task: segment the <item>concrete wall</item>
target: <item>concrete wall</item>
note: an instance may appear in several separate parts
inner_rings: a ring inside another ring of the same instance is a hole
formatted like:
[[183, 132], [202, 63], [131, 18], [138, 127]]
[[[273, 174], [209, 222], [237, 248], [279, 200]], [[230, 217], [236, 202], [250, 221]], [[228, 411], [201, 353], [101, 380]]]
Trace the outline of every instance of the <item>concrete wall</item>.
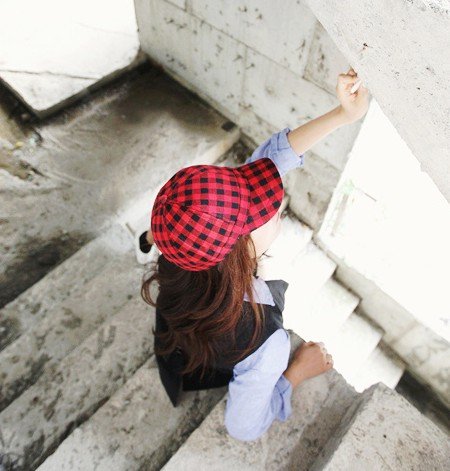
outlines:
[[[282, 5], [269, 1], [243, 0], [238, 2], [197, 0], [135, 0], [137, 20], [142, 48], [152, 59], [160, 64], [179, 81], [194, 91], [237, 124], [246, 138], [255, 145], [266, 139], [270, 134], [287, 126], [294, 128], [328, 111], [339, 104], [335, 91], [338, 74], [348, 71], [349, 65], [303, 1], [285, 0]], [[292, 195], [292, 208], [300, 218], [313, 227], [319, 226], [359, 128], [360, 122], [336, 130], [306, 153], [305, 166], [289, 174], [286, 179], [286, 192]]]
[[448, 0], [379, 0], [375, 2], [368, 0], [359, 1], [349, 0], [305, 0], [338, 47], [350, 61], [385, 113], [422, 165], [422, 169], [428, 173], [445, 197], [450, 201], [450, 167], [448, 159], [450, 144], [450, 69], [450, 61], [446, 53], [450, 48], [450, 5]]

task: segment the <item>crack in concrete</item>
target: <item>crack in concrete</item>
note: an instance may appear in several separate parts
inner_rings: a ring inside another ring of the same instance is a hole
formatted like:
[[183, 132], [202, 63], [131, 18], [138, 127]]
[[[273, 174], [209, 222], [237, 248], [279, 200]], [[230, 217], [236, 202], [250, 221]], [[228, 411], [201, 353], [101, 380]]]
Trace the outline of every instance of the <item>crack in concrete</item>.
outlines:
[[87, 80], [99, 80], [102, 76], [81, 76], [69, 74], [53, 72], [49, 71], [30, 71], [22, 70], [4, 69], [0, 69], [0, 73], [4, 72], [11, 73], [21, 74], [34, 75], [49, 75], [53, 76], [69, 78]]

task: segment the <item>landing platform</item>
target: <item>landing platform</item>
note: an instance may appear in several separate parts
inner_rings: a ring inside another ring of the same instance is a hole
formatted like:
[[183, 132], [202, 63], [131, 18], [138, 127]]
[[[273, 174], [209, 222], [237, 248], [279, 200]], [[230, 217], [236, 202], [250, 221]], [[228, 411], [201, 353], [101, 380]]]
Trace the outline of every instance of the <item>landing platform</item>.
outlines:
[[44, 117], [74, 101], [80, 96], [143, 61], [144, 55], [139, 52], [139, 44], [133, 0], [96, 0], [95, 2], [84, 0], [69, 4], [55, 0], [42, 0], [38, 2], [31, 0], [5, 0], [0, 3], [0, 80], [34, 113], [39, 117]]

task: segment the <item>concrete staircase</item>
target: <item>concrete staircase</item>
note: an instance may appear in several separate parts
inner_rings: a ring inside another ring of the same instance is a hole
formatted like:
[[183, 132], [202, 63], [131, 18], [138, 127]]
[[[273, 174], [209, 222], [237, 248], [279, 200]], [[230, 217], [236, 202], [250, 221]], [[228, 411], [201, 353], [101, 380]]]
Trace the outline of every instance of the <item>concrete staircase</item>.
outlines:
[[[164, 116], [164, 125], [169, 135], [172, 125], [195, 152], [169, 162], [164, 158], [154, 161], [153, 176], [160, 175], [160, 181], [142, 191], [143, 196], [117, 214], [103, 233], [61, 264], [0, 311], [0, 470], [160, 470], [228, 470], [238, 465], [241, 470], [292, 469], [362, 469], [446, 469], [450, 453], [448, 441], [442, 432], [395, 393], [379, 384], [360, 395], [345, 379], [360, 390], [381, 380], [393, 387], [404, 367], [391, 358], [380, 343], [382, 332], [355, 311], [359, 300], [332, 278], [335, 266], [312, 241], [312, 231], [289, 214], [284, 217], [282, 234], [261, 262], [259, 275], [266, 279], [283, 278], [290, 283], [286, 298], [285, 327], [291, 330], [291, 355], [301, 341], [296, 332], [306, 339], [323, 340], [335, 357], [336, 369], [306, 382], [294, 391], [292, 401], [293, 415], [285, 422], [275, 421], [264, 436], [253, 442], [239, 442], [228, 435], [222, 421], [228, 388], [184, 393], [180, 406], [173, 408], [160, 382], [153, 351], [154, 310], [140, 299], [139, 288], [144, 269], [134, 261], [133, 240], [141, 224], [146, 221], [153, 196], [172, 170], [195, 163], [239, 164], [228, 160], [217, 160], [237, 140], [237, 130], [223, 131], [226, 120], [217, 118], [217, 130], [210, 139], [196, 135], [203, 145], [200, 154], [189, 125], [180, 130], [179, 116]], [[139, 167], [127, 168], [127, 174], [142, 171]], [[405, 426], [395, 426], [396, 418], [404, 420]], [[379, 435], [389, 437], [388, 449]]]
[[312, 231], [293, 216], [285, 215], [282, 222], [282, 231], [262, 259], [258, 274], [264, 279], [273, 279], [282, 278], [289, 282], [284, 313], [285, 327], [299, 333], [303, 339], [324, 342], [328, 350], [334, 356], [334, 366], [357, 391], [361, 392], [369, 386], [378, 382], [382, 382], [394, 388], [403, 374], [405, 366], [401, 360], [393, 355], [386, 353], [386, 348], [381, 346], [382, 330], [358, 313], [357, 308], [360, 299], [332, 278], [336, 265], [311, 241]]
[[[283, 279], [289, 282], [283, 315], [285, 327], [299, 334], [303, 339], [324, 342], [328, 350], [333, 356], [335, 369], [359, 392], [380, 381], [394, 389], [405, 370], [405, 364], [382, 343], [383, 330], [358, 312], [359, 297], [332, 278], [337, 265], [312, 241], [313, 231], [294, 216], [289, 210], [289, 196], [286, 195], [282, 205], [283, 211], [282, 228], [278, 236], [260, 260], [257, 275], [266, 280], [275, 279]], [[227, 157], [217, 162], [218, 165], [237, 166], [233, 159]]]

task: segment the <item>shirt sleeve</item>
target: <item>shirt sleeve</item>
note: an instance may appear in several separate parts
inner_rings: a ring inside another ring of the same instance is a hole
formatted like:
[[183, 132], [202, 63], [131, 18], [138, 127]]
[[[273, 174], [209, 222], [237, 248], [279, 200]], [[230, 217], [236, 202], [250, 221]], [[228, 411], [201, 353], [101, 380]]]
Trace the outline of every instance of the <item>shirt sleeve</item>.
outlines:
[[276, 331], [254, 352], [234, 367], [234, 375], [229, 384], [228, 395], [225, 412], [225, 426], [229, 434], [236, 439], [245, 441], [255, 440], [265, 433], [275, 419], [286, 421], [291, 414], [292, 383], [282, 374], [288, 365], [290, 350], [290, 340], [289, 335], [282, 327]]
[[287, 135], [291, 130], [288, 126], [282, 130], [273, 134], [260, 145], [254, 151], [250, 157], [246, 159], [245, 163], [250, 163], [260, 158], [267, 157], [271, 159], [275, 163], [280, 174], [282, 176], [291, 170], [303, 166], [304, 162], [304, 154], [298, 155], [292, 148], [287, 138]]

